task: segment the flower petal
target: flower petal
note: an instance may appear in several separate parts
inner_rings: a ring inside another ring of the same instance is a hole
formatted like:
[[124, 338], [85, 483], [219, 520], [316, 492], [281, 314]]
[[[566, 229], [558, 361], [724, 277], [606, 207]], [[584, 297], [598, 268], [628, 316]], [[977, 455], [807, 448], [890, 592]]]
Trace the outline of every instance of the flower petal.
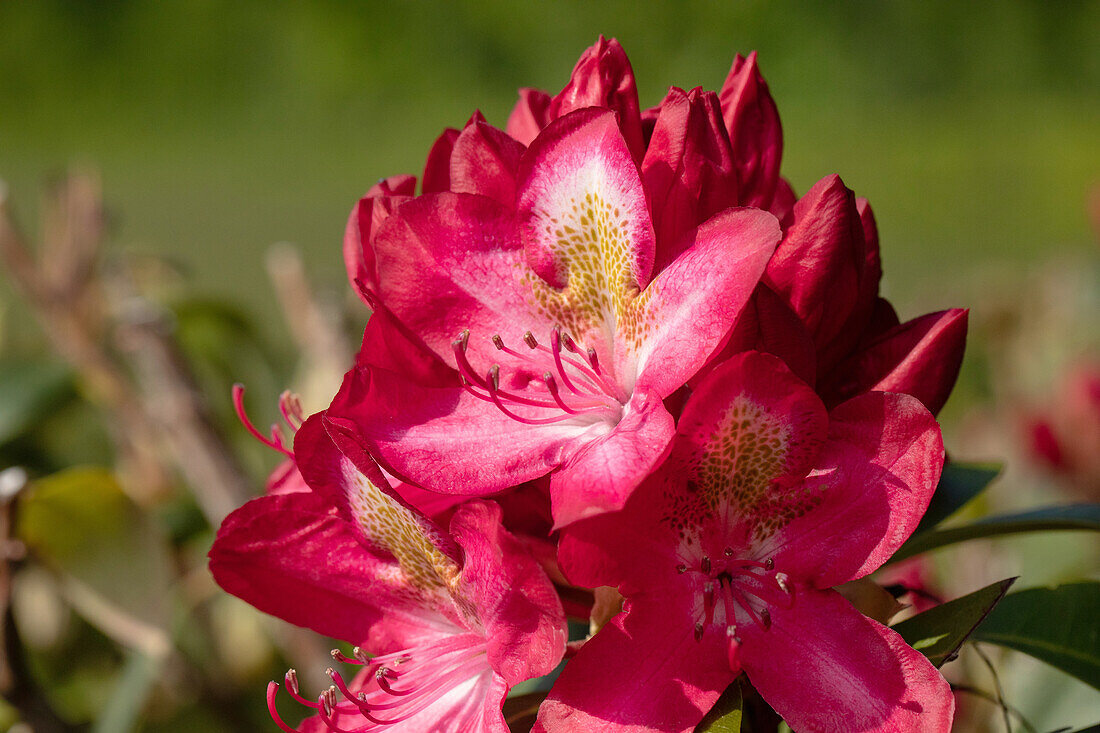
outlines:
[[830, 413], [829, 438], [819, 455], [814, 472], [798, 487], [809, 509], [772, 535], [764, 552], [774, 554], [775, 565], [792, 577], [808, 579], [816, 588], [827, 588], [864, 576], [881, 566], [911, 534], [923, 515], [935, 489], [943, 465], [944, 452], [938, 424], [918, 400], [908, 395], [872, 392], [845, 402]]
[[367, 302], [357, 283], [372, 282], [376, 279], [375, 259], [371, 239], [382, 223], [402, 202], [410, 200], [416, 179], [410, 175], [394, 179], [387, 179], [370, 190], [380, 190], [377, 194], [369, 193], [354, 206], [347, 223], [343, 243], [343, 253], [347, 274], [354, 291]]
[[626, 143], [635, 161], [640, 161], [644, 151], [637, 88], [631, 65], [624, 50], [616, 39], [607, 40], [601, 35], [596, 43], [582, 53], [565, 88], [550, 101], [549, 120], [555, 120], [579, 109], [591, 107], [609, 108], [614, 112]]
[[566, 460], [559, 471], [551, 475], [550, 488], [552, 508], [556, 529], [581, 519], [620, 509], [632, 492], [659, 464], [664, 457], [675, 430], [673, 419], [656, 395], [636, 391], [621, 420], [605, 435], [591, 440]]
[[819, 369], [827, 370], [853, 348], [865, 329], [873, 308], [875, 292], [863, 292], [868, 258], [863, 225], [854, 195], [836, 175], [819, 180], [794, 206], [792, 222], [767, 269], [765, 281], [791, 305], [813, 336], [819, 352]]
[[521, 163], [517, 201], [518, 215], [528, 262], [534, 272], [553, 288], [566, 289], [573, 310], [580, 310], [589, 323], [615, 317], [630, 295], [648, 284], [654, 257], [654, 234], [638, 169], [617, 126], [615, 115], [606, 109], [582, 109], [550, 124], [531, 145]]
[[632, 320], [620, 332], [620, 338], [633, 348], [638, 378], [634, 389], [653, 391], [664, 398], [685, 384], [705, 363], [726, 338], [753, 291], [780, 237], [779, 223], [771, 214], [754, 209], [729, 209], [713, 217], [689, 234], [691, 243], [632, 304]]
[[683, 243], [683, 235], [719, 211], [737, 205], [737, 174], [718, 99], [714, 92], [704, 92], [697, 88], [688, 93], [674, 87], [665, 96], [640, 168], [657, 236], [656, 271], [660, 270], [679, 255], [676, 245]]
[[508, 207], [514, 206], [516, 174], [520, 158], [526, 148], [502, 131], [481, 120], [474, 119], [461, 133], [455, 141], [450, 160], [450, 189], [457, 193], [479, 194], [491, 198]]
[[755, 51], [746, 58], [736, 56], [719, 96], [738, 171], [741, 204], [766, 209], [775, 195], [782, 152], [782, 131], [777, 108], [759, 71]]
[[381, 651], [413, 645], [426, 635], [435, 634], [445, 619], [415, 593], [409, 593], [409, 580], [393, 560], [377, 555], [362, 545], [352, 525], [336, 515], [328, 503], [309, 491], [255, 498], [225, 518], [209, 555], [211, 572], [221, 588], [263, 611], [322, 634], [360, 644], [370, 641], [372, 650]]
[[533, 733], [560, 733], [580, 731], [591, 733], [675, 733], [691, 731], [739, 673], [728, 665], [724, 633], [710, 628], [697, 642], [692, 623], [687, 619], [684, 599], [674, 594], [639, 595], [627, 601], [623, 612], [606, 624], [568, 663], [541, 707]]
[[853, 733], [947, 733], [951, 728], [954, 700], [948, 683], [923, 655], [909, 647], [897, 633], [860, 614], [834, 591], [800, 590], [791, 609], [773, 608], [771, 629], [744, 628], [738, 656], [754, 687], [794, 730]]
[[877, 337], [836, 368], [822, 391], [828, 402], [834, 404], [864, 391], [881, 391], [900, 392], [916, 396], [934, 415], [943, 406], [957, 378], [965, 348], [968, 314], [966, 309], [952, 309], [926, 315], [895, 327]]
[[447, 128], [437, 139], [430, 150], [426, 160], [424, 172], [422, 178], [422, 194], [445, 192], [450, 190], [450, 159], [455, 142], [460, 132], [453, 128]]
[[327, 412], [329, 419], [347, 418], [386, 470], [401, 479], [438, 492], [485, 496], [540, 477], [559, 465], [569, 445], [582, 438], [587, 428], [570, 423], [531, 425], [510, 419], [494, 405], [477, 398], [460, 387], [444, 388], [420, 385], [397, 373], [381, 369], [355, 369], [348, 373], [336, 399]]
[[501, 524], [501, 510], [495, 503], [471, 500], [457, 511], [451, 523], [451, 534], [464, 551], [464, 561], [458, 593], [472, 602], [485, 629], [491, 667], [510, 685], [549, 673], [560, 662], [565, 650], [567, 631], [562, 605], [552, 584], [537, 562]]
[[484, 362], [497, 360], [489, 338], [499, 332], [509, 343], [518, 343], [525, 331], [552, 326], [529, 307], [529, 285], [524, 284], [523, 254], [511, 213], [486, 196], [445, 193], [414, 199], [401, 206], [400, 212], [386, 220], [373, 240], [379, 278], [373, 283], [380, 301], [408, 331], [415, 334], [448, 364], [454, 364], [452, 341], [466, 328], [481, 337], [470, 341], [471, 352], [485, 354]]
[[520, 88], [519, 93], [519, 99], [510, 114], [506, 126], [506, 133], [525, 146], [530, 144], [551, 119], [548, 112], [551, 101], [551, 97], [545, 92], [537, 89], [527, 88]]
[[359, 445], [353, 432], [330, 422], [320, 413], [309, 418], [298, 431], [295, 441], [296, 459], [306, 481], [317, 493], [330, 499], [360, 532], [361, 541], [371, 547], [393, 556], [407, 576], [410, 584], [425, 594], [447, 595], [449, 586], [458, 573], [457, 551], [450, 539], [433, 523], [409, 505], [389, 486], [373, 461]]

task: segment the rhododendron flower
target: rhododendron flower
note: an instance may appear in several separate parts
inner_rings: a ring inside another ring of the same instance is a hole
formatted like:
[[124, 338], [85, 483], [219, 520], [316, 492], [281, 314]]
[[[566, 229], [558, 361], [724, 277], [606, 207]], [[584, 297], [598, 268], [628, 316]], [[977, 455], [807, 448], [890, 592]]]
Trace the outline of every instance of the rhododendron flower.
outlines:
[[[304, 424], [295, 437], [295, 460], [311, 490], [271, 495], [252, 500], [225, 520], [210, 554], [210, 569], [222, 588], [275, 616], [358, 645], [352, 658], [334, 652], [335, 659], [362, 667], [350, 680], [330, 669], [333, 686], [313, 699], [301, 695], [293, 669], [286, 675], [286, 689], [292, 697], [318, 712], [302, 726], [301, 731], [508, 731], [500, 708], [510, 685], [550, 672], [563, 656], [566, 636], [563, 610], [551, 583], [537, 563], [500, 524], [500, 509], [491, 502], [471, 501], [456, 509], [447, 533], [399, 498], [353, 439], [331, 426], [329, 437], [318, 414]], [[269, 707], [281, 730], [292, 731], [274, 708], [279, 685], [269, 685]]]
[[[359, 286], [398, 333], [408, 334], [409, 350], [430, 352], [412, 363], [435, 362], [447, 368], [382, 369], [364, 355], [327, 412], [353, 423], [385, 468], [399, 477], [441, 492], [491, 494], [549, 473], [554, 519], [558, 525], [621, 506], [631, 490], [659, 463], [673, 433], [673, 418], [661, 402], [693, 376], [723, 341], [758, 280], [781, 234], [775, 217], [755, 209], [726, 209], [680, 235], [669, 263], [655, 270], [656, 242], [644, 187], [630, 148], [612, 111], [587, 107], [549, 124], [524, 152], [516, 141], [476, 120], [454, 141], [450, 186], [467, 192], [428, 194], [399, 204], [372, 232]], [[485, 151], [485, 140], [511, 152], [490, 157], [497, 166], [456, 164], [461, 150]]]
[[948, 684], [928, 660], [889, 629], [859, 613], [831, 587], [870, 574], [894, 553], [916, 526], [936, 486], [944, 456], [938, 425], [925, 408], [910, 395], [866, 393], [827, 412], [818, 396], [773, 356], [747, 351], [716, 369], [700, 384], [685, 407], [669, 459], [618, 512], [579, 522], [564, 530], [559, 557], [568, 576], [579, 584], [617, 586], [626, 599], [624, 611], [587, 642], [566, 667], [541, 710], [536, 731], [686, 731], [693, 728], [742, 669], [766, 701], [797, 731], [948, 731], [954, 704]]

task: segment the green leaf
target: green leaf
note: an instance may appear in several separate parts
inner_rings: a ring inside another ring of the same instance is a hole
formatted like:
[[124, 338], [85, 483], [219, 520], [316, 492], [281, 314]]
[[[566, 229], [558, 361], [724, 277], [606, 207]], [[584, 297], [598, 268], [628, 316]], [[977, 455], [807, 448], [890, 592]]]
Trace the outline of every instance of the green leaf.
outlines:
[[88, 591], [145, 624], [164, 629], [169, 619], [170, 599], [169, 589], [173, 575], [172, 562], [165, 540], [152, 520], [132, 502], [109, 471], [99, 468], [78, 467], [66, 470], [33, 482], [21, 498], [16, 534], [38, 558], [55, 570], [75, 580], [81, 587], [80, 596], [91, 598]]
[[1038, 531], [1073, 530], [1100, 531], [1100, 504], [1085, 503], [1064, 506], [1050, 507], [1012, 514], [988, 517], [963, 526], [933, 530], [913, 535], [894, 555], [888, 562], [893, 563], [915, 555], [955, 543], [981, 538]]
[[741, 729], [742, 717], [742, 694], [739, 680], [735, 680], [726, 689], [712, 708], [695, 729], [695, 733], [739, 733]]
[[930, 529], [953, 514], [978, 495], [1000, 474], [1002, 467], [998, 464], [966, 464], [949, 462], [944, 467], [939, 483], [928, 508], [915, 532], [922, 532]]
[[0, 444], [7, 443], [30, 428], [49, 411], [75, 395], [70, 371], [63, 365], [55, 362], [41, 363], [24, 363], [6, 362], [0, 364]]
[[1032, 588], [1008, 595], [973, 635], [974, 640], [997, 644], [1026, 653], [1079, 679], [1095, 688], [1100, 689], [1100, 605], [1100, 582], [1089, 581], [1062, 585], [1052, 588]]
[[925, 611], [891, 627], [897, 632], [915, 649], [922, 652], [937, 668], [955, 658], [960, 647], [1001, 600], [1016, 578], [1009, 578]]

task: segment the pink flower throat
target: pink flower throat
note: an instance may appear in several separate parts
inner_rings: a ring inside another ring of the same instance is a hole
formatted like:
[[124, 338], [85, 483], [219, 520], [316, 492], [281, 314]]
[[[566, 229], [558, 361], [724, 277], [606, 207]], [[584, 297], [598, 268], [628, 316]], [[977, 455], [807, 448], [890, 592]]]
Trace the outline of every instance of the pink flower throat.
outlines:
[[481, 377], [467, 358], [470, 330], [464, 330], [452, 343], [456, 364], [466, 390], [474, 397], [492, 403], [507, 416], [522, 423], [535, 425], [556, 423], [585, 415], [619, 417], [624, 400], [621, 390], [603, 370], [594, 348], [583, 349], [567, 334], [557, 327], [551, 331], [550, 346], [540, 344], [530, 330], [522, 336], [527, 350], [515, 350], [507, 346], [499, 334], [491, 336], [494, 346], [517, 361], [529, 372], [541, 375], [541, 379], [533, 379], [517, 391], [502, 389], [499, 364], [494, 364]]
[[[325, 671], [334, 682], [313, 701], [300, 694], [296, 671], [292, 669], [285, 674], [285, 686], [291, 697], [301, 704], [313, 709], [328, 728], [337, 733], [367, 733], [400, 723], [422, 712], [444, 695], [465, 682], [489, 670], [484, 637], [474, 634], [461, 634], [419, 647], [370, 658], [356, 647], [351, 658], [334, 649], [331, 654], [337, 661], [366, 667], [367, 673], [355, 688], [351, 687], [337, 671], [331, 668]], [[271, 681], [268, 687], [267, 699], [269, 712], [280, 729], [289, 733], [297, 733], [281, 719], [275, 705], [279, 684]], [[355, 717], [355, 727], [343, 727], [336, 715]]]

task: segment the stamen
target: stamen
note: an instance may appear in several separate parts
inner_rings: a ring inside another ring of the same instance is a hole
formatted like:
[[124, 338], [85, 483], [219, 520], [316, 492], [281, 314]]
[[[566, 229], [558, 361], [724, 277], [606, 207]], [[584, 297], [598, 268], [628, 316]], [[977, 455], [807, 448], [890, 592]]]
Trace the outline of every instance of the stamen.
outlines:
[[696, 622], [694, 629], [694, 638], [697, 642], [702, 638], [704, 631], [704, 624]]
[[701, 568], [703, 573], [708, 574], [711, 572], [712, 566], [711, 559], [707, 556], [703, 556], [701, 563]]
[[525, 343], [529, 348], [534, 349], [538, 347], [539, 345], [537, 340], [531, 331], [527, 331], [523, 336], [523, 339]]
[[568, 389], [578, 395], [580, 391], [575, 387], [565, 371], [562, 360], [561, 349], [561, 332], [559, 327], [555, 327], [551, 333], [551, 347], [558, 372], [561, 377], [563, 382]]
[[769, 557], [765, 561], [763, 566], [765, 570], [770, 572], [774, 569], [775, 565], [773, 558]]
[[579, 414], [578, 411], [571, 408], [565, 404], [561, 397], [555, 380], [552, 374], [547, 372], [542, 376], [548, 390], [560, 409], [570, 414]]
[[296, 729], [291, 727], [284, 722], [278, 712], [275, 703], [279, 687], [278, 683], [271, 681], [268, 685], [266, 696], [269, 714], [272, 719], [279, 728], [286, 733], [298, 733]]
[[687, 565], [680, 563], [682, 564], [676, 565], [676, 569], [679, 574], [681, 574], [685, 573], [688, 569]]
[[724, 550], [724, 555], [727, 557], [732, 557], [734, 553], [734, 551], [732, 547], [726, 547]]
[[771, 625], [771, 618], [770, 611], [766, 608], [762, 608], [759, 613], [761, 619], [765, 630], [770, 629]]
[[235, 411], [240, 421], [247, 431], [263, 444], [283, 454], [289, 458], [294, 459], [294, 453], [286, 448], [284, 443], [285, 439], [277, 426], [272, 425], [272, 434], [270, 438], [264, 435], [259, 431], [248, 417], [243, 404], [243, 400], [245, 388], [242, 384], [238, 383], [232, 386], [232, 399]]

